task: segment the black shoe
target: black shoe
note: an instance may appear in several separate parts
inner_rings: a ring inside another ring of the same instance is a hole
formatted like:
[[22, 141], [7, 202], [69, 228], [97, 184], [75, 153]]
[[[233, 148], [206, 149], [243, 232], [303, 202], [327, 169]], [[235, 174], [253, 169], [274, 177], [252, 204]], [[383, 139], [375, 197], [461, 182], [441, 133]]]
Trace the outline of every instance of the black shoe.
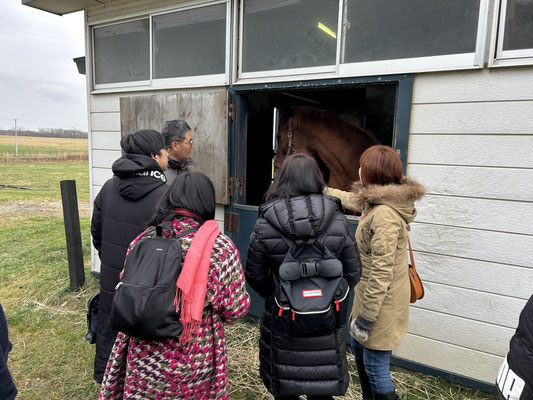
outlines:
[[370, 381], [365, 369], [364, 362], [363, 360], [356, 360], [356, 365], [359, 377], [362, 393], [362, 400], [373, 400], [373, 393], [371, 387]]
[[399, 398], [396, 393], [397, 392], [393, 391], [388, 393], [383, 394], [375, 393], [372, 395], [374, 396], [373, 399], [376, 400], [399, 400]]

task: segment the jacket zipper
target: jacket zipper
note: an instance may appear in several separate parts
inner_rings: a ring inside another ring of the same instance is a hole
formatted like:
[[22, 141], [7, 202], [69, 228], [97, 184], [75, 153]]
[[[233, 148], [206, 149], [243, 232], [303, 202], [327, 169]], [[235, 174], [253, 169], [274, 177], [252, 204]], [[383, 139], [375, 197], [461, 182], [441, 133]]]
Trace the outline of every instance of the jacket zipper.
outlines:
[[[289, 307], [285, 307], [279, 304], [278, 300], [275, 296], [274, 299], [276, 303], [279, 308], [278, 315], [279, 316], [281, 317], [284, 310], [291, 310], [292, 314], [292, 318], [294, 321], [294, 315], [297, 314], [304, 315], [308, 315], [324, 313], [328, 312], [331, 308], [331, 303], [328, 308], [323, 310], [307, 312], [299, 312], [294, 310]], [[341, 299], [335, 301], [336, 307], [336, 311], [339, 311], [340, 307], [339, 306], [340, 302], [344, 301], [350, 292], [348, 290]]]

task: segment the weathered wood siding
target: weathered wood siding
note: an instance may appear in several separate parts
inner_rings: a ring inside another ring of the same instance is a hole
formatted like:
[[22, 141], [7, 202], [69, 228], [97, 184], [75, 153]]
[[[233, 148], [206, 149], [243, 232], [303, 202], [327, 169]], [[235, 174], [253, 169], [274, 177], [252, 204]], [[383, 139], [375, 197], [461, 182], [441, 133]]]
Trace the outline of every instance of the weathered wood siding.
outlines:
[[[92, 168], [90, 172], [92, 179], [92, 202], [105, 182], [112, 177], [111, 165], [121, 155], [120, 140], [121, 136], [120, 113], [120, 98], [123, 97], [158, 94], [172, 94], [178, 91], [173, 91], [125, 92], [91, 95], [89, 100], [91, 127], [91, 146]], [[221, 229], [223, 230], [224, 220], [224, 205], [217, 205], [215, 218], [218, 222]], [[92, 262], [92, 267], [93, 271], [99, 271], [100, 264], [98, 258], [93, 251]], [[160, 132], [162, 127], [153, 127]], [[219, 91], [224, 92], [224, 88], [220, 88]]]
[[418, 270], [425, 284], [426, 297], [411, 307], [410, 327], [406, 339], [394, 354], [400, 357], [492, 384], [500, 364], [508, 349], [509, 340], [517, 325], [519, 314], [533, 290], [533, 265], [530, 252], [533, 247], [533, 109], [533, 68], [510, 68], [503, 69], [416, 75], [414, 85], [408, 159], [408, 174], [426, 184], [428, 194], [418, 205], [419, 212], [411, 233]]

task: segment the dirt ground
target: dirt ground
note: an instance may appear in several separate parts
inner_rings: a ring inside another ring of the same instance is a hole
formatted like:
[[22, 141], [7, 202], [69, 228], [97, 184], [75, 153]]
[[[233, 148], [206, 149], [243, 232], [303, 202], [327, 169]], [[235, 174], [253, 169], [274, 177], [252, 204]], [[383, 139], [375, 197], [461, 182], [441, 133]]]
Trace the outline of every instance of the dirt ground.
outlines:
[[[63, 217], [63, 211], [61, 201], [7, 201], [0, 203], [0, 218], [3, 220], [20, 216], [22, 214], [34, 216], [46, 216]], [[78, 205], [79, 217], [86, 217], [90, 216], [90, 203], [79, 201]]]

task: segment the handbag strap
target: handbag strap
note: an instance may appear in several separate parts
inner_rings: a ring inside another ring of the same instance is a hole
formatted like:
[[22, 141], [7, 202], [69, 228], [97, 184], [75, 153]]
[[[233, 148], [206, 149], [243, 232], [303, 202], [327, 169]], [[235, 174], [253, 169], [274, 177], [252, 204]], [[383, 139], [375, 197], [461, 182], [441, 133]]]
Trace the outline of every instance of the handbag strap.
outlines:
[[413, 269], [415, 270], [415, 264], [413, 255], [412, 248], [409, 236], [408, 234], [408, 239], [409, 251], [411, 263]]

